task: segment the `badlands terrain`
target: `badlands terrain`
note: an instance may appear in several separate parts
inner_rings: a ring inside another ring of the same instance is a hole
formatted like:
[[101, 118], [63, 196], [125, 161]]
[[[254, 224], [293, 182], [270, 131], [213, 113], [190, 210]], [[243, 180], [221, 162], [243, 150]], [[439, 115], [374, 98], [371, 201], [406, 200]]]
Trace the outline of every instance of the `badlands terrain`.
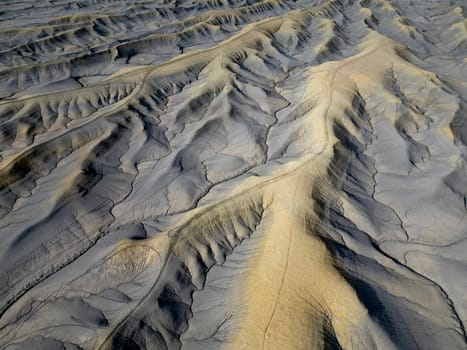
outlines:
[[263, 0], [1, 0], [0, 13], [0, 350], [34, 349], [203, 349], [364, 349], [466, 349], [467, 301], [467, 4], [465, 0]]

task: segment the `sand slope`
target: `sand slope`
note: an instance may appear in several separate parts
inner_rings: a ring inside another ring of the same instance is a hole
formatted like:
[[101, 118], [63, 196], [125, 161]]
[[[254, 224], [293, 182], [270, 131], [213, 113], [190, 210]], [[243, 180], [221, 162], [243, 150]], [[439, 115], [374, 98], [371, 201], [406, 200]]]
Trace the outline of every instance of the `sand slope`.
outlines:
[[465, 349], [467, 345], [467, 179], [466, 164], [467, 126], [467, 49], [466, 4], [462, 1], [312, 0], [74, 1], [6, 1], [0, 3], [0, 349]]

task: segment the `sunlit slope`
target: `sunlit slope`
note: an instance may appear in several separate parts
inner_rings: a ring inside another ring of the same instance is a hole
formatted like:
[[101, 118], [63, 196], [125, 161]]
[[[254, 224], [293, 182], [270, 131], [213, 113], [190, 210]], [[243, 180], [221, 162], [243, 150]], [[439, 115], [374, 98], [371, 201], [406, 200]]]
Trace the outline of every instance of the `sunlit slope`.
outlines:
[[465, 4], [392, 1], [80, 1], [36, 2], [21, 8], [13, 2], [0, 4], [0, 85], [3, 97], [0, 106], [0, 348], [9, 349], [464, 349], [467, 345], [465, 326], [467, 318], [467, 175], [465, 165], [467, 133], [466, 118], [467, 84]]

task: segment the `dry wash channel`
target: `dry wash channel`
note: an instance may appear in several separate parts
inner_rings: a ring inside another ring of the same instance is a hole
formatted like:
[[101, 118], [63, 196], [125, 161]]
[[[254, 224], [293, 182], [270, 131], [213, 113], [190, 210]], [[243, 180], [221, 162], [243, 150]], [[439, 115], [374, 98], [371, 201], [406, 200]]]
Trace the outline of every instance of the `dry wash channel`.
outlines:
[[465, 325], [467, 320], [467, 175], [466, 166], [467, 122], [467, 38], [465, 1], [309, 0], [225, 0], [24, 1], [4, 0], [0, 5], [0, 341], [0, 349], [253, 349], [465, 349], [467, 341]]

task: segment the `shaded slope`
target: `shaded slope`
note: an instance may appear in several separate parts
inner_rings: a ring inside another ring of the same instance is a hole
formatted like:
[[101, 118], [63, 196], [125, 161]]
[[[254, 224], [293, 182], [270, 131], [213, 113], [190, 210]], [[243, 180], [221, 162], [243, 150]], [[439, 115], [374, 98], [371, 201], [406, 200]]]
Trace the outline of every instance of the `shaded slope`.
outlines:
[[0, 103], [0, 233], [3, 243], [0, 249], [0, 347], [6, 349], [38, 348], [135, 349], [313, 349], [464, 349], [466, 342], [467, 301], [465, 297], [466, 239], [465, 104], [465, 9], [458, 5], [420, 3], [408, 6], [402, 1], [270, 1], [124, 2], [60, 1], [55, 5], [39, 2], [20, 12], [13, 6], [2, 5], [1, 79], [5, 97]]

